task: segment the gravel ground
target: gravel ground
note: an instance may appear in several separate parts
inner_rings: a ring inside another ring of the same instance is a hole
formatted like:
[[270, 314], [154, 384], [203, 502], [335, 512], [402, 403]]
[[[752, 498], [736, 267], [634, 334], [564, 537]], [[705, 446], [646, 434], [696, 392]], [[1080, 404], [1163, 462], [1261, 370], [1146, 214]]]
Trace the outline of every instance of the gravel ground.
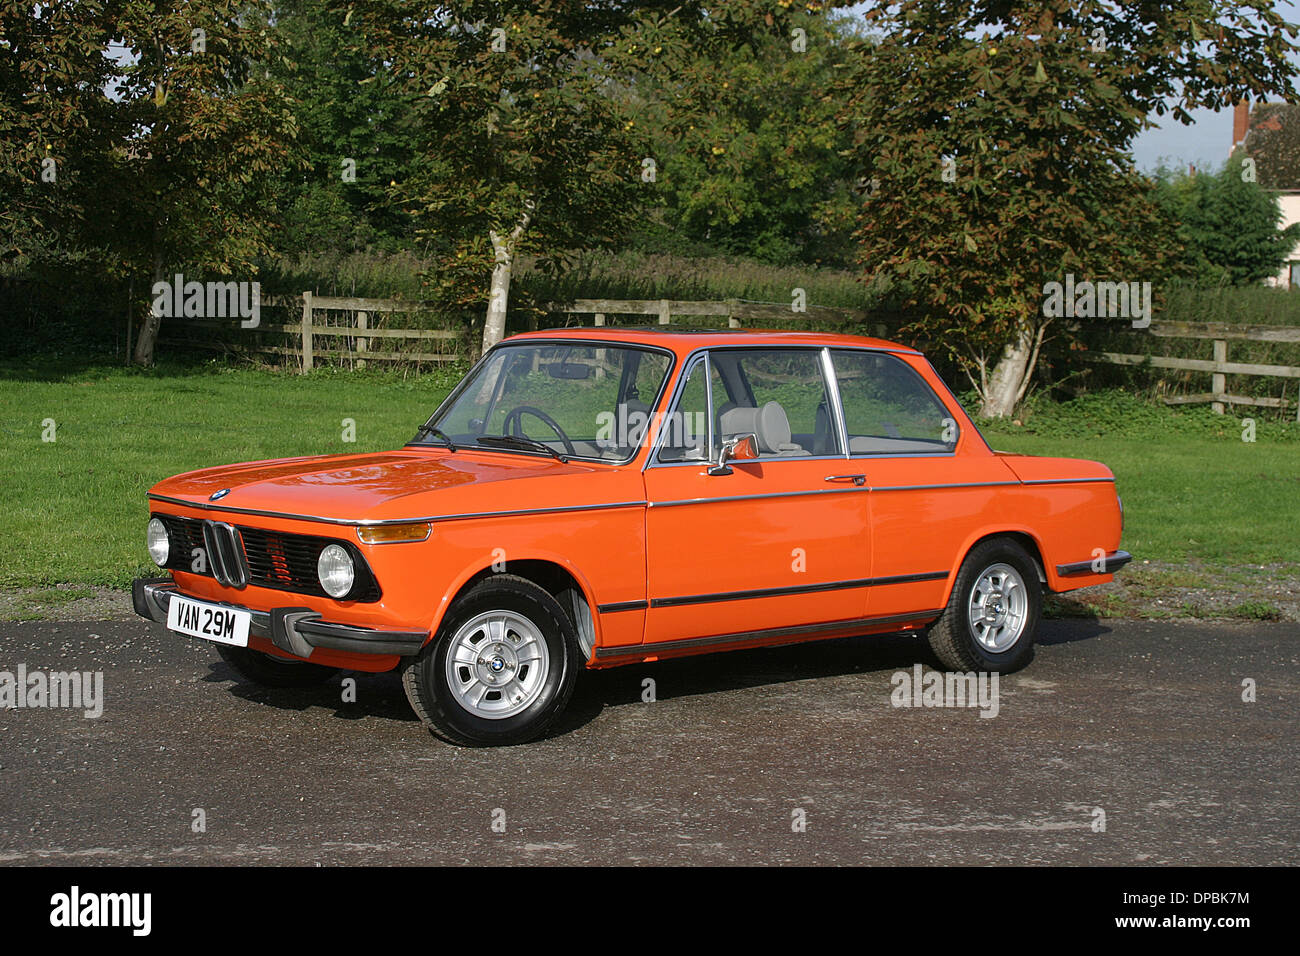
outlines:
[[[0, 623], [1, 670], [78, 670], [103, 673], [102, 714], [26, 707], [0, 713], [0, 864], [339, 863], [383, 864], [662, 863], [1123, 864], [1294, 864], [1300, 841], [1300, 629], [1291, 623], [1045, 621], [1033, 664], [1001, 681], [995, 717], [974, 707], [900, 707], [894, 691], [927, 654], [916, 636], [884, 636], [707, 656], [586, 674], [554, 735], [526, 746], [480, 750], [457, 749], [430, 736], [414, 717], [394, 675], [356, 675], [355, 700], [346, 699], [338, 677], [307, 691], [271, 691], [244, 683], [205, 645], [138, 621]], [[646, 679], [654, 680], [655, 700], [643, 700]]]

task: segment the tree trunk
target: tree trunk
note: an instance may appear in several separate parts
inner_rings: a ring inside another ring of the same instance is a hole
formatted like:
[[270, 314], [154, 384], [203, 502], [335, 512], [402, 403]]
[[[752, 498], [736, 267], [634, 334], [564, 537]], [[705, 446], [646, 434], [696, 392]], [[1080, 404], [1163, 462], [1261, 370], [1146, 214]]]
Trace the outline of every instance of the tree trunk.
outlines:
[[1046, 326], [1042, 323], [1036, 326], [1027, 324], [1019, 327], [1015, 339], [1005, 347], [981, 396], [982, 402], [981, 415], [987, 417], [1004, 417], [1012, 414], [1020, 401], [1024, 398], [1036, 365]]
[[153, 280], [148, 295], [149, 305], [138, 335], [133, 356], [133, 363], [140, 366], [153, 366], [155, 359], [155, 347], [162, 319], [153, 308], [153, 298], [152, 285], [166, 279], [162, 254], [160, 249], [156, 248], [153, 257]]
[[513, 249], [510, 243], [494, 230], [490, 233], [494, 254], [494, 263], [491, 278], [490, 293], [486, 316], [482, 347], [484, 353], [503, 338], [508, 307], [509, 292], [513, 263]]
[[528, 203], [520, 220], [507, 236], [492, 229], [489, 234], [494, 254], [494, 262], [482, 346], [484, 353], [504, 337], [509, 297], [509, 291], [515, 254], [519, 242], [531, 219], [533, 204]]

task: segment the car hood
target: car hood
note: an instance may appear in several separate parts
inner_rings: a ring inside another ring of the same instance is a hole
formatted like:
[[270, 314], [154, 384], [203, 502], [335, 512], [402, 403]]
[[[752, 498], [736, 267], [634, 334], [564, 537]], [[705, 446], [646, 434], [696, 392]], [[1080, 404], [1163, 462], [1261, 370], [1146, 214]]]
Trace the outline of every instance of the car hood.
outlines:
[[150, 489], [150, 494], [208, 508], [238, 512], [259, 511], [347, 521], [396, 520], [541, 508], [598, 505], [642, 498], [636, 469], [568, 462], [534, 456], [440, 449], [409, 449], [384, 453], [280, 459], [207, 468], [166, 479]]

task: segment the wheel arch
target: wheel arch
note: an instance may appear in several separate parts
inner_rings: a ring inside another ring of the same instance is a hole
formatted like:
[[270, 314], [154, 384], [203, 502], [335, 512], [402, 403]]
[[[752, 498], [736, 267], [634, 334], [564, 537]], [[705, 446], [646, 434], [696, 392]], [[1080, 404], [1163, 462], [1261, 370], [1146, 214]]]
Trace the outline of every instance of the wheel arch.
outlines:
[[1035, 535], [1028, 529], [1021, 527], [1009, 527], [995, 530], [986, 529], [970, 537], [959, 551], [959, 555], [946, 582], [943, 597], [945, 607], [951, 596], [952, 590], [955, 586], [960, 567], [975, 548], [990, 540], [1004, 538], [1014, 541], [1024, 549], [1034, 563], [1040, 583], [1046, 591], [1049, 587], [1046, 565], [1041, 544]]
[[577, 569], [566, 563], [556, 555], [523, 557], [507, 560], [498, 567], [491, 564], [467, 568], [444, 594], [430, 624], [430, 642], [434, 639], [448, 610], [461, 596], [480, 583], [498, 574], [508, 574], [526, 579], [540, 587], [557, 600], [569, 616], [579, 635], [579, 642], [590, 655], [599, 642], [599, 615], [595, 613], [596, 603], [589, 584]]

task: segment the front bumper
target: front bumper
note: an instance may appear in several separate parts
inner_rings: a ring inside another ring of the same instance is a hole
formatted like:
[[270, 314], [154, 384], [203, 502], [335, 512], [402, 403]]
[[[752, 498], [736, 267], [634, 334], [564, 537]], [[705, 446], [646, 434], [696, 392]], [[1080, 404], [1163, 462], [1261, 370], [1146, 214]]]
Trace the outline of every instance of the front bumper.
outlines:
[[[252, 617], [249, 633], [269, 640], [278, 648], [299, 658], [309, 658], [315, 647], [352, 653], [409, 656], [417, 654], [429, 636], [428, 632], [378, 630], [324, 621], [319, 613], [303, 607], [288, 607], [262, 611], [231, 603], [195, 598], [193, 599], [247, 611]], [[146, 578], [133, 581], [133, 603], [136, 613], [145, 618], [166, 625], [171, 596], [180, 592], [172, 578]]]

